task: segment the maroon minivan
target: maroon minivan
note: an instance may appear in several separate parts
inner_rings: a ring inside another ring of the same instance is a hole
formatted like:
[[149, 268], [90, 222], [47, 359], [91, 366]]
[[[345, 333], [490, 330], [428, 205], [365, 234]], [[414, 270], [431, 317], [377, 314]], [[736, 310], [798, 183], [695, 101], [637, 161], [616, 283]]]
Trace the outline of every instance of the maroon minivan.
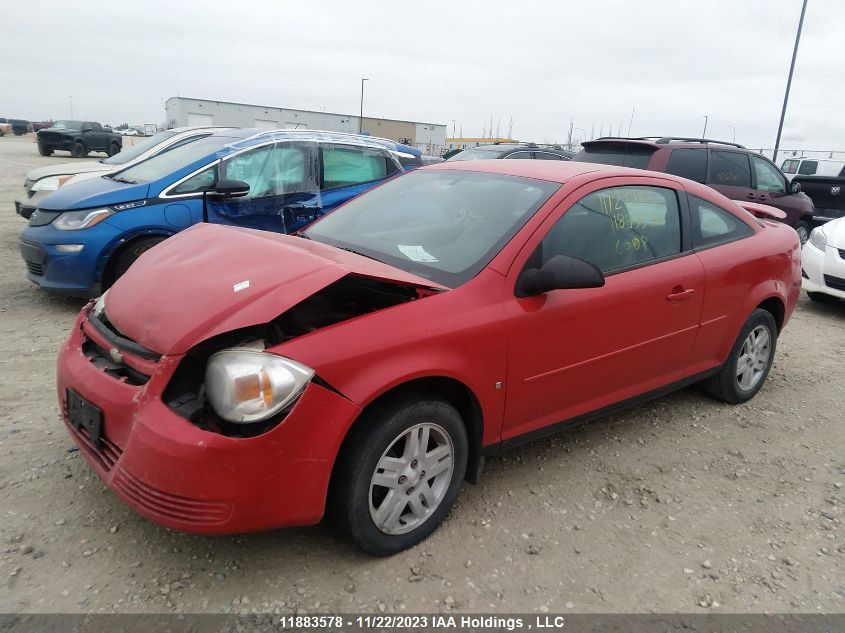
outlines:
[[780, 209], [788, 215], [783, 221], [797, 230], [802, 244], [808, 239], [814, 212], [813, 201], [802, 192], [798, 183], [791, 185], [776, 165], [764, 157], [736, 143], [702, 139], [671, 137], [647, 137], [631, 138], [604, 137], [582, 143], [583, 149], [573, 157], [572, 161], [609, 164], [650, 170], [678, 175], [710, 186], [733, 200], [760, 202]]

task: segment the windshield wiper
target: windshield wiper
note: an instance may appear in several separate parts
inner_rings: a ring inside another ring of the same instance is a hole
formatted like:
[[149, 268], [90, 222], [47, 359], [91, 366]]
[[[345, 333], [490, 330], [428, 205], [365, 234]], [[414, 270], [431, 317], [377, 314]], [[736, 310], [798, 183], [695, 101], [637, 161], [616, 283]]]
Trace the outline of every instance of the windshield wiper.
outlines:
[[364, 257], [371, 259], [380, 263], [386, 263], [381, 260], [375, 257], [355, 250], [351, 248], [339, 246], [335, 246], [335, 248], [358, 255]]
[[113, 176], [105, 175], [104, 177], [114, 181], [129, 184], [138, 184], [137, 181], [125, 178], [118, 176]]

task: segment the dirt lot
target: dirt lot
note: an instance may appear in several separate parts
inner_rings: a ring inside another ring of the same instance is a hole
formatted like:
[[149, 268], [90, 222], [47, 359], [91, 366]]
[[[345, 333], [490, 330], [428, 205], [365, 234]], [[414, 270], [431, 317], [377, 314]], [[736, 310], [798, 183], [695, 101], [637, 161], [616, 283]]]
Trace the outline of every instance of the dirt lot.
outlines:
[[715, 403], [695, 387], [550, 440], [538, 442], [489, 462], [481, 486], [465, 486], [449, 521], [424, 544], [387, 560], [363, 557], [323, 526], [236, 537], [204, 538], [169, 532], [135, 515], [100, 484], [61, 426], [54, 391], [54, 355], [82, 302], [48, 296], [26, 280], [17, 242], [25, 222], [14, 214], [13, 202], [28, 168], [71, 160], [68, 156], [40, 157], [29, 139], [0, 137], [0, 387], [0, 497], [0, 611], [99, 612], [381, 611], [696, 612], [845, 611], [842, 525], [845, 476], [845, 306], [814, 305], [804, 297], [780, 341], [775, 367], [763, 391], [749, 404], [736, 407]]

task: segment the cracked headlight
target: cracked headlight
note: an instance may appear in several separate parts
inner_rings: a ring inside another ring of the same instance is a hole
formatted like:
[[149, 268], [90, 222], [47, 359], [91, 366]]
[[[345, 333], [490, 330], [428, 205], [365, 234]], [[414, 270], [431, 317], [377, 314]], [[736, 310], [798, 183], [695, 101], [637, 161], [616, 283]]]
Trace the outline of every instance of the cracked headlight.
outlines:
[[207, 363], [205, 377], [206, 395], [213, 410], [224, 420], [235, 423], [248, 423], [262, 421], [285, 409], [296, 401], [314, 375], [314, 370], [295, 361], [254, 349], [240, 348], [231, 348], [213, 354]]

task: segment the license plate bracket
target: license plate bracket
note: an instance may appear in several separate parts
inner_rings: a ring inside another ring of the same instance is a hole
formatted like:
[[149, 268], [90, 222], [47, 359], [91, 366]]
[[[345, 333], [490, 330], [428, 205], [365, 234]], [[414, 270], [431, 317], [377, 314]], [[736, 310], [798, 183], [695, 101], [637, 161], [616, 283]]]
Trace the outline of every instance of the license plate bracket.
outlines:
[[67, 410], [68, 420], [71, 426], [78, 430], [85, 429], [91, 441], [94, 445], [99, 447], [102, 443], [103, 439], [103, 414], [101, 409], [86, 400], [71, 389], [67, 389], [66, 397], [67, 399]]

